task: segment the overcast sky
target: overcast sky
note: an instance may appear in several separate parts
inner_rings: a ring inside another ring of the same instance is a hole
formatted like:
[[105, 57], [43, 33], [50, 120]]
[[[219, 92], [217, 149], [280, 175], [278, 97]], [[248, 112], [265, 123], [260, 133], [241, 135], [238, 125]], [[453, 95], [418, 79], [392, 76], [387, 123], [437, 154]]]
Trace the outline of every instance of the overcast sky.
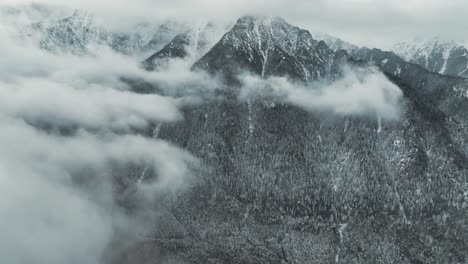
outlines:
[[247, 13], [280, 16], [284, 17], [290, 22], [315, 32], [326, 33], [337, 36], [357, 44], [387, 48], [399, 40], [411, 39], [415, 37], [429, 37], [440, 36], [447, 39], [466, 41], [468, 37], [468, 1], [464, 0], [318, 0], [172, 0], [50, 0], [0, 0], [1, 3], [11, 4], [40, 3], [52, 4], [90, 10], [103, 18], [112, 25], [120, 27], [133, 21], [144, 20], [151, 20], [172, 17], [189, 20], [196, 19], [233, 19]]

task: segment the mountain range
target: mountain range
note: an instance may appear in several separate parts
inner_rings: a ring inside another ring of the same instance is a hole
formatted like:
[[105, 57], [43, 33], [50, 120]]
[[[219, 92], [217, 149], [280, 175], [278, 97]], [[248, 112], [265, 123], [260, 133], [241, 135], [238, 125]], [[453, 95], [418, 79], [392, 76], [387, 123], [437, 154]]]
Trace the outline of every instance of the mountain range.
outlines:
[[[155, 258], [187, 263], [466, 263], [468, 259], [468, 99], [468, 79], [463, 78], [466, 72], [466, 48], [435, 42], [417, 48], [407, 44], [396, 45], [394, 52], [355, 46], [329, 36], [316, 38], [309, 31], [292, 25], [280, 17], [243, 16], [228, 26], [206, 23], [198, 27], [179, 27], [167, 22], [146, 34], [135, 32], [119, 35], [94, 26], [90, 17], [77, 11], [71, 16], [48, 23], [35, 23], [32, 29], [40, 32], [40, 44], [45, 50], [84, 53], [89, 44], [106, 45], [123, 54], [142, 52], [152, 53], [140, 62], [147, 71], [161, 71], [173, 58], [190, 60], [192, 72], [205, 74], [221, 80], [213, 96], [183, 109], [184, 118], [181, 122], [156, 124], [158, 137], [188, 151], [202, 161], [193, 185], [173, 201], [161, 202], [162, 212], [158, 228], [139, 243], [110, 258], [110, 263], [155, 263]], [[401, 92], [399, 118], [382, 121], [380, 114], [358, 115], [335, 114], [319, 109], [311, 110], [269, 94], [263, 97], [242, 98], [246, 75], [267, 83], [272, 80], [285, 80], [293, 86], [314, 89], [314, 85], [338, 81], [347, 76], [346, 67], [364, 72], [374, 69]], [[128, 178], [123, 189], [131, 187], [147, 169], [138, 167], [116, 172], [115, 178]], [[138, 205], [130, 194], [118, 202], [130, 211]], [[144, 92], [165, 93], [149, 83]], [[142, 90], [140, 82], [130, 82], [135, 90]]]
[[[191, 263], [202, 263], [209, 260], [219, 263], [361, 263], [372, 260], [377, 263], [463, 263], [467, 259], [463, 249], [467, 244], [466, 211], [467, 201], [466, 178], [468, 170], [468, 115], [467, 79], [433, 73], [417, 64], [406, 61], [394, 53], [380, 50], [354, 47], [349, 51], [332, 49], [323, 41], [315, 40], [309, 31], [290, 25], [284, 19], [247, 16], [239, 19], [212, 48], [193, 64], [192, 69], [218, 76], [231, 87], [243, 86], [239, 75], [246, 72], [264, 79], [275, 76], [285, 77], [294, 82], [304, 83], [337, 78], [343, 74], [340, 65], [350, 64], [356, 67], [377, 66], [403, 93], [401, 121], [385, 123], [380, 130], [377, 119], [352, 116], [334, 116], [318, 111], [312, 113], [295, 106], [264, 99], [238, 101], [238, 90], [231, 91], [234, 95], [207, 101], [203, 105], [185, 110], [186, 121], [174, 124], [162, 124], [159, 136], [201, 157], [206, 166], [197, 185], [174, 206], [174, 215], [188, 235], [173, 240], [159, 239], [159, 243], [170, 251], [176, 251]], [[188, 43], [177, 36], [150, 60], [171, 57], [185, 57], [184, 46]]]
[[[83, 11], [75, 11], [72, 15], [62, 18], [52, 16], [46, 19], [41, 16], [38, 22], [34, 23], [28, 31], [31, 34], [39, 35], [40, 44], [44, 49], [77, 53], [83, 53], [88, 45], [107, 45], [119, 53], [128, 54], [142, 53], [147, 54], [159, 50], [177, 35], [184, 35], [187, 42], [197, 49], [206, 48], [198, 53], [204, 55], [208, 51], [206, 47], [212, 46], [231, 25], [209, 22], [205, 22], [189, 25], [175, 21], [166, 21], [156, 26], [143, 24], [139, 25], [130, 32], [119, 32], [108, 30], [96, 23], [92, 15]], [[460, 42], [443, 40], [439, 38], [434, 38], [397, 43], [390, 50], [407, 62], [417, 64], [433, 72], [447, 75], [468, 77], [468, 49]], [[324, 41], [332, 51], [344, 50], [353, 55], [360, 47], [336, 37], [321, 33], [316, 33], [313, 39], [317, 42]], [[205, 42], [198, 46], [198, 42]], [[202, 40], [194, 40], [200, 37]], [[46, 10], [39, 10], [45, 13]]]
[[[417, 64], [432, 72], [447, 75], [464, 77], [468, 77], [468, 51], [464, 43], [455, 41], [449, 41], [437, 37], [430, 39], [417, 39], [412, 41], [396, 43], [389, 51], [394, 53], [407, 62]], [[345, 50], [350, 54], [354, 54], [361, 48], [363, 48], [345, 41], [339, 38], [324, 34], [317, 34], [316, 38], [325, 41], [329, 47], [336, 51], [341, 49]]]
[[418, 64], [433, 72], [436, 72], [442, 74], [456, 76], [468, 77], [468, 50], [460, 43], [453, 41], [445, 41], [438, 38], [433, 39], [398, 43], [391, 50], [407, 61]]

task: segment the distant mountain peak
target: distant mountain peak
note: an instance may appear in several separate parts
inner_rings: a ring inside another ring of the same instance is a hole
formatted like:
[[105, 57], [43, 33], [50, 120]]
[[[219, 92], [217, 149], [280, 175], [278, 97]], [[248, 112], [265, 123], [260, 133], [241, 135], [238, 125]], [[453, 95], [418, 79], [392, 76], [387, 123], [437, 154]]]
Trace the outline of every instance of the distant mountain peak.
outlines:
[[391, 49], [397, 54], [406, 61], [418, 64], [433, 72], [456, 76], [468, 77], [468, 51], [460, 41], [446, 40], [440, 37], [434, 37], [432, 38], [424, 39], [420, 38], [412, 41], [398, 43]]
[[335, 51], [344, 50], [351, 54], [357, 51], [360, 47], [337, 37], [322, 33], [316, 33], [312, 35], [318, 40], [323, 40], [331, 49]]
[[284, 19], [278, 16], [272, 16], [260, 15], [250, 14], [246, 14], [246, 15], [239, 17], [237, 21], [238, 22], [242, 23], [246, 22], [250, 22], [259, 23], [257, 22], [264, 23], [270, 23], [274, 21], [283, 22], [283, 23], [287, 23]]
[[249, 15], [240, 18], [234, 26], [231, 31], [227, 33], [224, 41], [231, 41], [235, 45], [244, 42], [272, 40], [277, 44], [281, 46], [281, 48], [290, 53], [294, 53], [297, 46], [298, 40], [308, 40], [307, 44], [311, 46], [317, 43], [312, 37], [312, 35], [307, 31], [291, 25], [283, 19], [279, 17], [255, 16]]
[[190, 56], [190, 59], [194, 60], [198, 59], [208, 51], [221, 37], [226, 30], [227, 25], [221, 24], [217, 24], [211, 21], [203, 21], [198, 23], [181, 33], [177, 35], [158, 51], [145, 60], [144, 64], [145, 68], [152, 70], [164, 65], [167, 63], [168, 59], [175, 58], [185, 58]]

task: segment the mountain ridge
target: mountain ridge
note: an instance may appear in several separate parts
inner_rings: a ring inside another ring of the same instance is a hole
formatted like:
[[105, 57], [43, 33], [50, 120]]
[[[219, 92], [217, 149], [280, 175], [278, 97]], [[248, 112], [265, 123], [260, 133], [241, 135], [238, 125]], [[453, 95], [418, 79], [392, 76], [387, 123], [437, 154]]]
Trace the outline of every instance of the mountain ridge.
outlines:
[[454, 41], [446, 41], [439, 38], [433, 38], [424, 40], [409, 42], [401, 42], [396, 44], [391, 50], [407, 61], [418, 64], [428, 69], [428, 70], [442, 74], [465, 77], [468, 77], [468, 51], [461, 43]]
[[[283, 19], [276, 17], [267, 17], [245, 16], [238, 20], [231, 30], [226, 33], [220, 41], [193, 66], [194, 69], [202, 69], [212, 73], [221, 72], [231, 78], [245, 69], [259, 75], [263, 78], [273, 75], [286, 75], [291, 78], [306, 81], [319, 78], [331, 74], [337, 70], [337, 61], [347, 54], [338, 54], [342, 56], [334, 58], [335, 54], [325, 43], [314, 40], [310, 32], [290, 25]], [[229, 60], [229, 64], [224, 63]]]

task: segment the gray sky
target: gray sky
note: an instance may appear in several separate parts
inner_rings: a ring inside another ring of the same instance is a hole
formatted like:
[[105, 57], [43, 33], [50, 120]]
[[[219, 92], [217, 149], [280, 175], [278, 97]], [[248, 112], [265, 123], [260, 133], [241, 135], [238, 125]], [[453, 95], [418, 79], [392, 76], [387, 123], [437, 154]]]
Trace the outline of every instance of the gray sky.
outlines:
[[416, 37], [429, 37], [440, 36], [447, 39], [466, 41], [468, 37], [468, 1], [464, 0], [317, 0], [177, 0], [69, 0], [0, 0], [0, 3], [12, 4], [39, 3], [51, 4], [91, 10], [112, 26], [123, 27], [133, 21], [158, 19], [172, 17], [188, 20], [199, 19], [233, 19], [246, 13], [267, 15], [282, 16], [290, 22], [315, 32], [320, 32], [337, 36], [357, 44], [387, 48], [399, 40], [407, 40]]

